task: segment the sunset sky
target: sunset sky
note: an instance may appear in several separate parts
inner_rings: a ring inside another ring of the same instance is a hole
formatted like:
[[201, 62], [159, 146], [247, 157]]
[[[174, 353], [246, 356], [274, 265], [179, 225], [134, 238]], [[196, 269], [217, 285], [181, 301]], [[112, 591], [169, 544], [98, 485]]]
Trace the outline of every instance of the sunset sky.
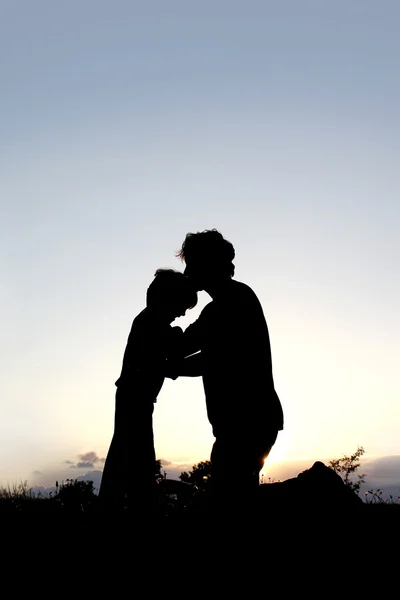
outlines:
[[[367, 457], [400, 456], [400, 283], [399, 274], [400, 252], [400, 4], [392, 0], [314, 0], [179, 2], [5, 0], [0, 7], [0, 166], [1, 322], [0, 485], [23, 481], [46, 485], [102, 467], [113, 431], [115, 385], [132, 320], [144, 306], [146, 290], [157, 267], [185, 268], [175, 255], [187, 233], [216, 227], [236, 247], [235, 278], [251, 285], [261, 301], [270, 331], [275, 384], [284, 409], [285, 425], [267, 462], [334, 459], [363, 445]], [[156, 405], [154, 420], [156, 454], [172, 475], [208, 458], [213, 440], [206, 413], [201, 379], [167, 380]], [[185, 328], [211, 298], [202, 291], [197, 307], [175, 322]]]

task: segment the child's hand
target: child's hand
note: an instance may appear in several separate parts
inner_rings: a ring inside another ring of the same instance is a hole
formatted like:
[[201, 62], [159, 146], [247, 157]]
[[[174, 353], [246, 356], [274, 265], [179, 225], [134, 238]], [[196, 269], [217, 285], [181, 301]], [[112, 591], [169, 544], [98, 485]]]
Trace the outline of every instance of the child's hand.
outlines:
[[178, 364], [177, 361], [170, 360], [166, 360], [164, 375], [164, 376], [173, 380], [175, 380], [178, 378], [179, 374]]

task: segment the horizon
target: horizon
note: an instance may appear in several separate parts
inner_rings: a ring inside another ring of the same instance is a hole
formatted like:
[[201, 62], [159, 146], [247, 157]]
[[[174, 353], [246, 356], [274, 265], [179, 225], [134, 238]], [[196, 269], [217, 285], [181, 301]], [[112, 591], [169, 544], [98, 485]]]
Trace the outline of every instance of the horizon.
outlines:
[[[359, 497], [372, 498], [370, 492], [379, 493], [382, 501], [392, 500], [396, 502], [400, 501], [400, 455], [380, 457], [372, 457], [364, 454], [359, 458], [360, 466], [349, 480], [358, 481], [358, 475], [365, 475], [365, 483], [361, 483]], [[15, 489], [25, 483], [28, 489], [38, 493], [46, 495], [56, 489], [56, 482], [59, 486], [65, 484], [67, 480], [76, 481], [93, 481], [96, 494], [100, 485], [102, 469], [88, 470], [82, 466], [79, 470], [74, 469], [73, 473], [64, 472], [65, 477], [57, 476], [44, 478], [47, 483], [36, 482], [32, 485], [29, 481], [21, 482], [7, 482], [7, 486], [0, 482], [0, 489]], [[318, 459], [328, 467], [330, 460], [341, 458], [342, 455], [330, 458], [302, 459], [275, 461], [264, 467], [260, 473], [260, 484], [265, 484], [279, 482], [294, 478], [303, 471], [310, 468]], [[198, 461], [191, 465], [182, 465], [171, 468], [164, 468], [161, 458], [161, 474], [167, 479], [179, 481], [182, 473], [191, 471], [194, 466], [203, 461]], [[240, 473], [238, 476], [232, 478], [233, 484], [240, 479]]]

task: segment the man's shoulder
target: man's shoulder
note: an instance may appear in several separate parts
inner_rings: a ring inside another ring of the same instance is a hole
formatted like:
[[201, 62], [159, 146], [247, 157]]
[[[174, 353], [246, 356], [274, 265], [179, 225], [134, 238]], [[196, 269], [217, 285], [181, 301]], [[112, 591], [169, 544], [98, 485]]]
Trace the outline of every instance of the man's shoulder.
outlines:
[[232, 286], [236, 289], [245, 292], [249, 292], [254, 294], [254, 292], [250, 285], [241, 281], [234, 279], [232, 279], [231, 282]]
[[258, 297], [254, 290], [247, 284], [243, 282], [236, 280], [231, 280], [231, 288], [234, 293], [234, 297], [248, 301], [254, 301], [259, 303]]

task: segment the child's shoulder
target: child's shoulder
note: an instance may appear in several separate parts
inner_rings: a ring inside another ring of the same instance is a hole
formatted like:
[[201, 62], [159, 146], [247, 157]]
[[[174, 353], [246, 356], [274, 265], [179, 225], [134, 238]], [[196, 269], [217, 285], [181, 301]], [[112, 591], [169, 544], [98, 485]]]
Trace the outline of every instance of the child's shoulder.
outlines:
[[149, 314], [147, 308], [144, 308], [135, 316], [133, 320], [132, 325], [140, 325], [143, 323], [147, 323], [149, 320]]

